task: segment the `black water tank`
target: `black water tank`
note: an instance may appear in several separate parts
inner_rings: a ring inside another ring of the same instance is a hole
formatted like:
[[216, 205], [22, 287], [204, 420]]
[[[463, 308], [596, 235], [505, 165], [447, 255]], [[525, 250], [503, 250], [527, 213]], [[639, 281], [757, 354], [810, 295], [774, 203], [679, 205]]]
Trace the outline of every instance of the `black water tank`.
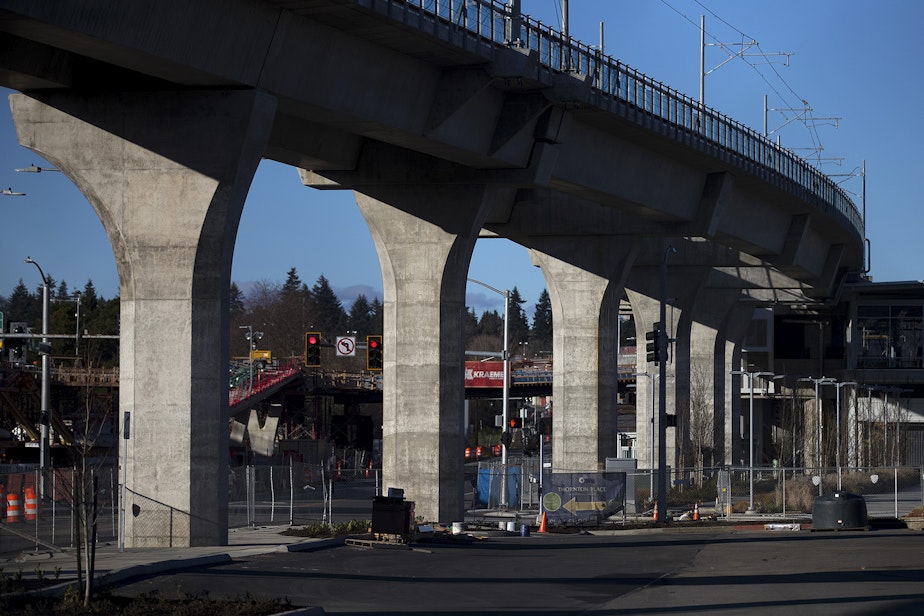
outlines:
[[867, 508], [864, 498], [859, 495], [840, 491], [829, 494], [819, 496], [814, 499], [812, 517], [813, 530], [846, 530], [851, 529], [868, 530]]

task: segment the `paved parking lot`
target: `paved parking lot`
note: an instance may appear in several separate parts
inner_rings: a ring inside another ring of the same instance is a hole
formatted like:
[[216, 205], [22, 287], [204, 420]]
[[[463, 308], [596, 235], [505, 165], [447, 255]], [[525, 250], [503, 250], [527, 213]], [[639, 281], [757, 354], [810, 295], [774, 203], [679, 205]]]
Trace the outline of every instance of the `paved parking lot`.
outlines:
[[257, 596], [286, 597], [297, 605], [320, 606], [328, 613], [352, 614], [419, 613], [453, 615], [535, 613], [562, 614], [778, 614], [781, 608], [801, 614], [924, 614], [924, 533], [905, 530], [884, 530], [865, 532], [794, 532], [699, 528], [589, 534], [536, 534], [524, 538], [498, 532], [470, 543], [420, 543], [407, 550], [339, 546], [311, 552], [290, 552], [256, 555], [224, 564], [157, 576], [123, 586], [117, 593], [137, 594], [156, 590], [167, 595], [208, 591], [211, 596], [239, 596], [245, 592]]

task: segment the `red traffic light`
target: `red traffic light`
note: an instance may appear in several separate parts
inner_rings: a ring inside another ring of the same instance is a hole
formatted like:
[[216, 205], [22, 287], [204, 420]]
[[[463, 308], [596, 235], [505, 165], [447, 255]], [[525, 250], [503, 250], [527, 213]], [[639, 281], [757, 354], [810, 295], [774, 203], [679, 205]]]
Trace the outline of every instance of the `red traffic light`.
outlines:
[[366, 353], [367, 361], [367, 370], [382, 370], [384, 361], [382, 347], [382, 335], [371, 335], [366, 337], [367, 347]]
[[318, 338], [314, 335], [309, 334], [307, 338], [307, 343], [311, 345], [319, 344], [318, 343]]

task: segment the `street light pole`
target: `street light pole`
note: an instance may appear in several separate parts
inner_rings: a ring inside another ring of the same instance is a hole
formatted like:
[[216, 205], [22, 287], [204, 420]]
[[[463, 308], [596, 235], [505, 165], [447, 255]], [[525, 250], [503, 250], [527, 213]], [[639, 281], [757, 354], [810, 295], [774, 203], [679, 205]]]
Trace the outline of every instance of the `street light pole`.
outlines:
[[[504, 297], [504, 335], [502, 352], [504, 365], [504, 373], [502, 391], [502, 412], [503, 432], [509, 428], [509, 391], [510, 369], [510, 357], [508, 345], [509, 331], [509, 301], [510, 291], [502, 291], [478, 280], [468, 278], [467, 280], [490, 290]], [[507, 507], [509, 503], [508, 493], [508, 454], [507, 445], [502, 442], [502, 469], [500, 506]]]
[[76, 311], [75, 348], [75, 356], [79, 358], [79, 348], [80, 326], [80, 314], [81, 292], [77, 290], [74, 294], [76, 301]]
[[50, 395], [50, 366], [49, 362], [50, 350], [48, 335], [49, 307], [49, 281], [39, 264], [28, 256], [23, 262], [35, 265], [39, 272], [42, 279], [43, 296], [42, 305], [42, 343], [40, 347], [40, 353], [42, 357], [41, 412], [40, 472], [41, 483], [39, 490], [41, 497], [45, 498], [45, 482], [49, 463], [50, 445], [49, 441], [50, 421], [49, 399]]
[[755, 511], [754, 506], [754, 378], [761, 376], [775, 376], [770, 372], [761, 372], [739, 370], [730, 372], [734, 375], [740, 375], [748, 377], [750, 400], [749, 423], [749, 504], [748, 513], [752, 513]]

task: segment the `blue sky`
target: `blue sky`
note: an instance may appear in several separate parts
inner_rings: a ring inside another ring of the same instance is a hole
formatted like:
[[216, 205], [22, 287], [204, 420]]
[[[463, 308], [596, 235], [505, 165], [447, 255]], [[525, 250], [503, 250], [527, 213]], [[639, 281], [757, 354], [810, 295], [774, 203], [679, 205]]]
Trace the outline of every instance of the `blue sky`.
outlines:
[[[705, 103], [760, 132], [764, 124], [763, 97], [768, 95], [768, 128], [781, 143], [807, 157], [821, 158], [821, 169], [837, 178], [860, 206], [861, 183], [856, 171], [866, 159], [867, 234], [872, 246], [871, 273], [876, 281], [924, 280], [924, 243], [921, 236], [922, 192], [920, 186], [924, 129], [920, 109], [924, 96], [924, 39], [917, 32], [924, 21], [924, 3], [913, 0], [866, 0], [646, 0], [642, 2], [600, 0], [570, 0], [570, 35], [597, 46], [602, 20], [606, 53], [694, 98], [699, 94], [699, 15], [706, 15], [706, 68], [708, 72], [728, 57], [718, 43], [735, 52], [742, 47], [729, 45], [755, 39], [760, 45], [709, 73], [705, 79]], [[323, 273], [348, 308], [358, 294], [382, 298], [381, 274], [372, 240], [350, 192], [320, 192], [301, 186], [296, 170], [265, 160], [258, 170], [245, 206], [236, 245], [232, 279], [244, 288], [254, 281], [282, 282], [292, 266], [309, 286]], [[26, 197], [0, 197], [0, 294], [7, 295], [21, 277], [31, 289], [40, 283], [36, 269], [22, 260], [31, 255], [54, 279], [79, 289], [91, 278], [98, 292], [108, 298], [118, 294], [118, 282], [111, 248], [91, 207], [62, 173], [15, 173], [14, 168], [48, 163], [17, 144], [7, 103], [0, 106], [0, 187], [27, 193]], [[499, 289], [519, 288], [529, 314], [545, 284], [540, 271], [531, 265], [526, 250], [504, 239], [479, 240], [468, 275]], [[561, 0], [522, 0], [523, 11], [559, 29]], [[502, 297], [470, 283], [466, 302], [477, 311], [502, 309]], [[317, 245], [304, 241], [307, 228], [321, 230]], [[791, 53], [788, 66], [783, 65], [783, 56], [759, 54]], [[813, 117], [809, 127], [798, 118]]]

